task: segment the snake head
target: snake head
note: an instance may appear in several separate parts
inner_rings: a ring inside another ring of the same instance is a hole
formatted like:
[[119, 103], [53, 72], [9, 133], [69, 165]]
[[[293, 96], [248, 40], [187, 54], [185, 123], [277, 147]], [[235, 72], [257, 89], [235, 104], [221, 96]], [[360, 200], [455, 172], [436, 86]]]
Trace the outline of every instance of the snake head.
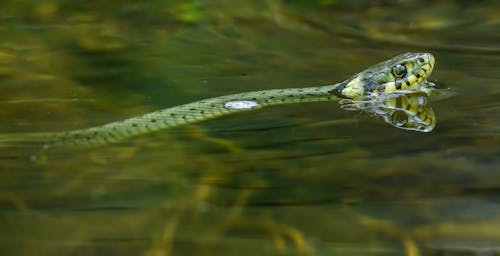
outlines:
[[366, 88], [367, 92], [371, 90], [375, 90], [379, 92], [392, 92], [397, 90], [424, 91], [427, 85], [426, 82], [433, 70], [435, 62], [433, 55], [429, 53], [406, 53], [393, 58], [387, 61], [369, 68], [368, 71], [372, 73], [372, 82], [374, 86]]
[[402, 129], [426, 132], [432, 131], [435, 126], [435, 117], [433, 109], [428, 104], [428, 96], [434, 85], [426, 80], [432, 72], [435, 62], [434, 57], [429, 53], [406, 53], [370, 67], [341, 84], [337, 90], [336, 95], [345, 99], [340, 101], [342, 108], [349, 110], [361, 110], [381, 117], [386, 122], [398, 128]]
[[372, 66], [359, 73], [342, 83], [336, 90], [331, 93], [342, 98], [355, 100], [360, 99], [371, 93], [378, 92], [392, 92], [398, 90], [403, 90], [420, 91], [424, 90], [426, 80], [432, 72], [435, 62], [433, 55], [429, 53], [407, 53], [396, 56], [389, 60]]

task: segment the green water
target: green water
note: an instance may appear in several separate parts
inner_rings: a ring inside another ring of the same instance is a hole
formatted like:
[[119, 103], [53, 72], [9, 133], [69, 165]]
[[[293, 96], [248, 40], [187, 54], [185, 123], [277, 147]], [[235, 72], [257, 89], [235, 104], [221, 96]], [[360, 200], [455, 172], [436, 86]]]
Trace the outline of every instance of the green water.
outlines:
[[0, 133], [52, 131], [63, 131], [101, 124], [200, 99], [246, 91], [277, 88], [316, 86], [339, 82], [373, 64], [405, 52], [432, 52], [437, 60], [431, 79], [445, 94], [431, 101], [437, 117], [437, 128], [429, 134], [398, 130], [368, 116], [341, 110], [336, 102], [285, 105], [231, 116], [140, 137], [112, 145], [92, 148], [54, 148], [43, 152], [38, 144], [0, 145], [0, 255], [436, 255], [495, 255], [500, 253], [500, 32], [500, 5], [494, 1], [442, 1], [438, 3], [410, 1], [325, 1], [148, 1], [2, 1], [0, 7]]

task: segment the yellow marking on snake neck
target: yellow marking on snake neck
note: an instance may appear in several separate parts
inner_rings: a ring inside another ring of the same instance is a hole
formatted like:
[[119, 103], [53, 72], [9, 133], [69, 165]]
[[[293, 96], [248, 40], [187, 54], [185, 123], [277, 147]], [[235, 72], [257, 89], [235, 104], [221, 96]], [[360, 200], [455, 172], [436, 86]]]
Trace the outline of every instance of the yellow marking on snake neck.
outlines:
[[355, 99], [363, 96], [364, 94], [364, 85], [361, 80], [360, 76], [358, 76], [350, 81], [345, 87], [342, 91], [342, 93], [343, 95], [352, 99]]
[[396, 90], [395, 82], [393, 81], [391, 82], [386, 83], [384, 89], [385, 87], [384, 92], [392, 92]]

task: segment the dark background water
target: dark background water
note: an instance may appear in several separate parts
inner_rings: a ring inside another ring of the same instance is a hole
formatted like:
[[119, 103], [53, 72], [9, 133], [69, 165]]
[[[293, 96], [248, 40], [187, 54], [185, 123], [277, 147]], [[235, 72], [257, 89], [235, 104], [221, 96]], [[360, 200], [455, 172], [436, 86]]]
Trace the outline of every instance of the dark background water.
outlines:
[[490, 255], [500, 254], [500, 114], [500, 6], [497, 1], [294, 1], [219, 1], [3, 1], [0, 5], [0, 129], [2, 133], [70, 130], [97, 125], [200, 99], [251, 90], [314, 86], [339, 82], [373, 64], [404, 52], [432, 52], [437, 60], [431, 80], [448, 93], [431, 101], [437, 117], [437, 127], [432, 133], [416, 133], [396, 129], [367, 116], [341, 110], [335, 102], [288, 105], [239, 114], [136, 138], [122, 143], [88, 149], [66, 148], [40, 153], [39, 145], [0, 146], [0, 250], [2, 255], [297, 255]]

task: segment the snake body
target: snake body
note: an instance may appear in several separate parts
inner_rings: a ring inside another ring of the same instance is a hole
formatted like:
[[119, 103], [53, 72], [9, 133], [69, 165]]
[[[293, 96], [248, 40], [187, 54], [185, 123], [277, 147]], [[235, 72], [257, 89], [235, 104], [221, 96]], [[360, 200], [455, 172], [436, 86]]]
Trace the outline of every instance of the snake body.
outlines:
[[337, 97], [327, 92], [335, 88], [332, 86], [327, 86], [323, 87], [315, 87], [299, 89], [283, 89], [258, 91], [242, 93], [207, 99], [186, 104], [149, 113], [144, 115], [106, 124], [102, 126], [53, 134], [48, 134], [47, 138], [51, 141], [67, 144], [104, 144], [122, 140], [130, 137], [148, 133], [163, 129], [202, 121], [233, 113], [255, 109], [273, 105], [292, 103], [332, 100]]
[[45, 133], [17, 134], [17, 138], [22, 137], [32, 140], [41, 141], [49, 145], [100, 145], [124, 140], [131, 137], [146, 134], [163, 129], [202, 121], [233, 113], [258, 109], [268, 106], [295, 103], [341, 100], [345, 105], [346, 109], [353, 108], [359, 110], [364, 110], [382, 116], [385, 121], [399, 128], [421, 131], [431, 131], [435, 124], [433, 109], [422, 103], [421, 96], [415, 96], [426, 92], [426, 81], [434, 66], [434, 57], [428, 53], [406, 53], [371, 67], [338, 84], [315, 87], [279, 89], [274, 89], [240, 93], [207, 99], [168, 108], [139, 116], [94, 127], [69, 131]]

